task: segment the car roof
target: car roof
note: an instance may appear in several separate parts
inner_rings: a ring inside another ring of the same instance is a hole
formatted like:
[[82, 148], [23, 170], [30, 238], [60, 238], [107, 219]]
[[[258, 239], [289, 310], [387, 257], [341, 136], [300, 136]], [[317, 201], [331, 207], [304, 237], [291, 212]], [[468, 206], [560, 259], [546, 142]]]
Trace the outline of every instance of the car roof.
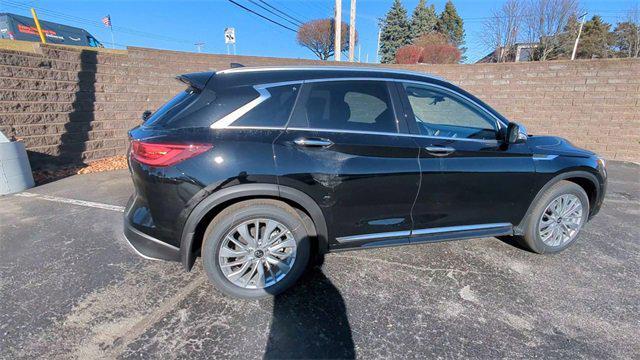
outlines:
[[228, 69], [215, 72], [215, 76], [216, 82], [225, 84], [225, 86], [234, 85], [242, 85], [274, 83], [305, 80], [312, 79], [335, 78], [391, 78], [407, 80], [425, 81], [436, 80], [440, 82], [445, 82], [442, 78], [429, 74], [398, 69], [378, 67], [352, 66], [265, 66], [263, 67], [241, 67]]

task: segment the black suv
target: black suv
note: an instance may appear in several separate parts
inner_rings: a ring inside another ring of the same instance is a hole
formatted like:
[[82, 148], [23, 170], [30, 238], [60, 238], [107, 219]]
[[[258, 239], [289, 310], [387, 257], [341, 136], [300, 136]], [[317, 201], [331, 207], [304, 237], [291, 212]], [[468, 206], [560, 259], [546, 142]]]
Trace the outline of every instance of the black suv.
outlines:
[[248, 298], [277, 294], [294, 284], [306, 268], [326, 252], [494, 236], [515, 236], [536, 253], [559, 252], [573, 243], [584, 224], [600, 210], [606, 189], [605, 160], [558, 137], [527, 135], [523, 128], [505, 118], [475, 96], [441, 79], [423, 74], [385, 69], [334, 67], [286, 67], [278, 68], [243, 68], [178, 76], [189, 87], [153, 114], [145, 113], [142, 125], [130, 131], [129, 165], [136, 190], [125, 211], [125, 235], [136, 252], [145, 257], [181, 262], [188, 271], [200, 255], [209, 279], [225, 294]]

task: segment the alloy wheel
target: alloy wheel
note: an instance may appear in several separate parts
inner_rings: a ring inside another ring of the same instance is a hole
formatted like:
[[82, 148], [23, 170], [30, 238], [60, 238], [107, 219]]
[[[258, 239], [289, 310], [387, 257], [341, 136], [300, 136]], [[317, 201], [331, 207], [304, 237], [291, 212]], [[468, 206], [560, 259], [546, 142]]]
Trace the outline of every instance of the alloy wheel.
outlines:
[[540, 238], [547, 246], [556, 247], [566, 244], [574, 239], [577, 235], [582, 226], [583, 208], [581, 200], [576, 196], [572, 194], [563, 194], [552, 200], [546, 208], [539, 221], [538, 229]]
[[231, 283], [242, 288], [253, 289], [259, 289], [269, 287], [282, 280], [291, 269], [295, 261], [297, 244], [295, 239], [290, 230], [280, 222], [265, 218], [257, 218], [245, 221], [235, 227], [224, 236], [219, 253], [219, 266], [224, 275]]

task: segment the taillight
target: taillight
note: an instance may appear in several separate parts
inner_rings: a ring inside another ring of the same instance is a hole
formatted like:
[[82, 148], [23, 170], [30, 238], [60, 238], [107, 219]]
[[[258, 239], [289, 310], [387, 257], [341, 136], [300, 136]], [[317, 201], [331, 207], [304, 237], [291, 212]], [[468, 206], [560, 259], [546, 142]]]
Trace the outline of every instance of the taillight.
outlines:
[[141, 163], [152, 166], [159, 167], [164, 167], [174, 165], [189, 158], [196, 156], [212, 148], [212, 145], [206, 144], [192, 144], [188, 145], [163, 143], [150, 143], [137, 140], [133, 140], [131, 146], [131, 152], [132, 158]]

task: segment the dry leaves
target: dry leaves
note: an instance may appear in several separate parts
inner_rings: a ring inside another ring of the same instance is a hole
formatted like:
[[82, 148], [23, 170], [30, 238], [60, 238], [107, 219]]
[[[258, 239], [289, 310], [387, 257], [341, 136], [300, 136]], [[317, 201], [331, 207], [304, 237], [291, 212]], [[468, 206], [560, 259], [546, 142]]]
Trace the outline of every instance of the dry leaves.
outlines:
[[37, 170], [33, 172], [34, 181], [39, 185], [77, 174], [87, 174], [91, 173], [127, 169], [127, 161], [126, 156], [120, 155], [91, 162], [85, 165], [62, 168]]

